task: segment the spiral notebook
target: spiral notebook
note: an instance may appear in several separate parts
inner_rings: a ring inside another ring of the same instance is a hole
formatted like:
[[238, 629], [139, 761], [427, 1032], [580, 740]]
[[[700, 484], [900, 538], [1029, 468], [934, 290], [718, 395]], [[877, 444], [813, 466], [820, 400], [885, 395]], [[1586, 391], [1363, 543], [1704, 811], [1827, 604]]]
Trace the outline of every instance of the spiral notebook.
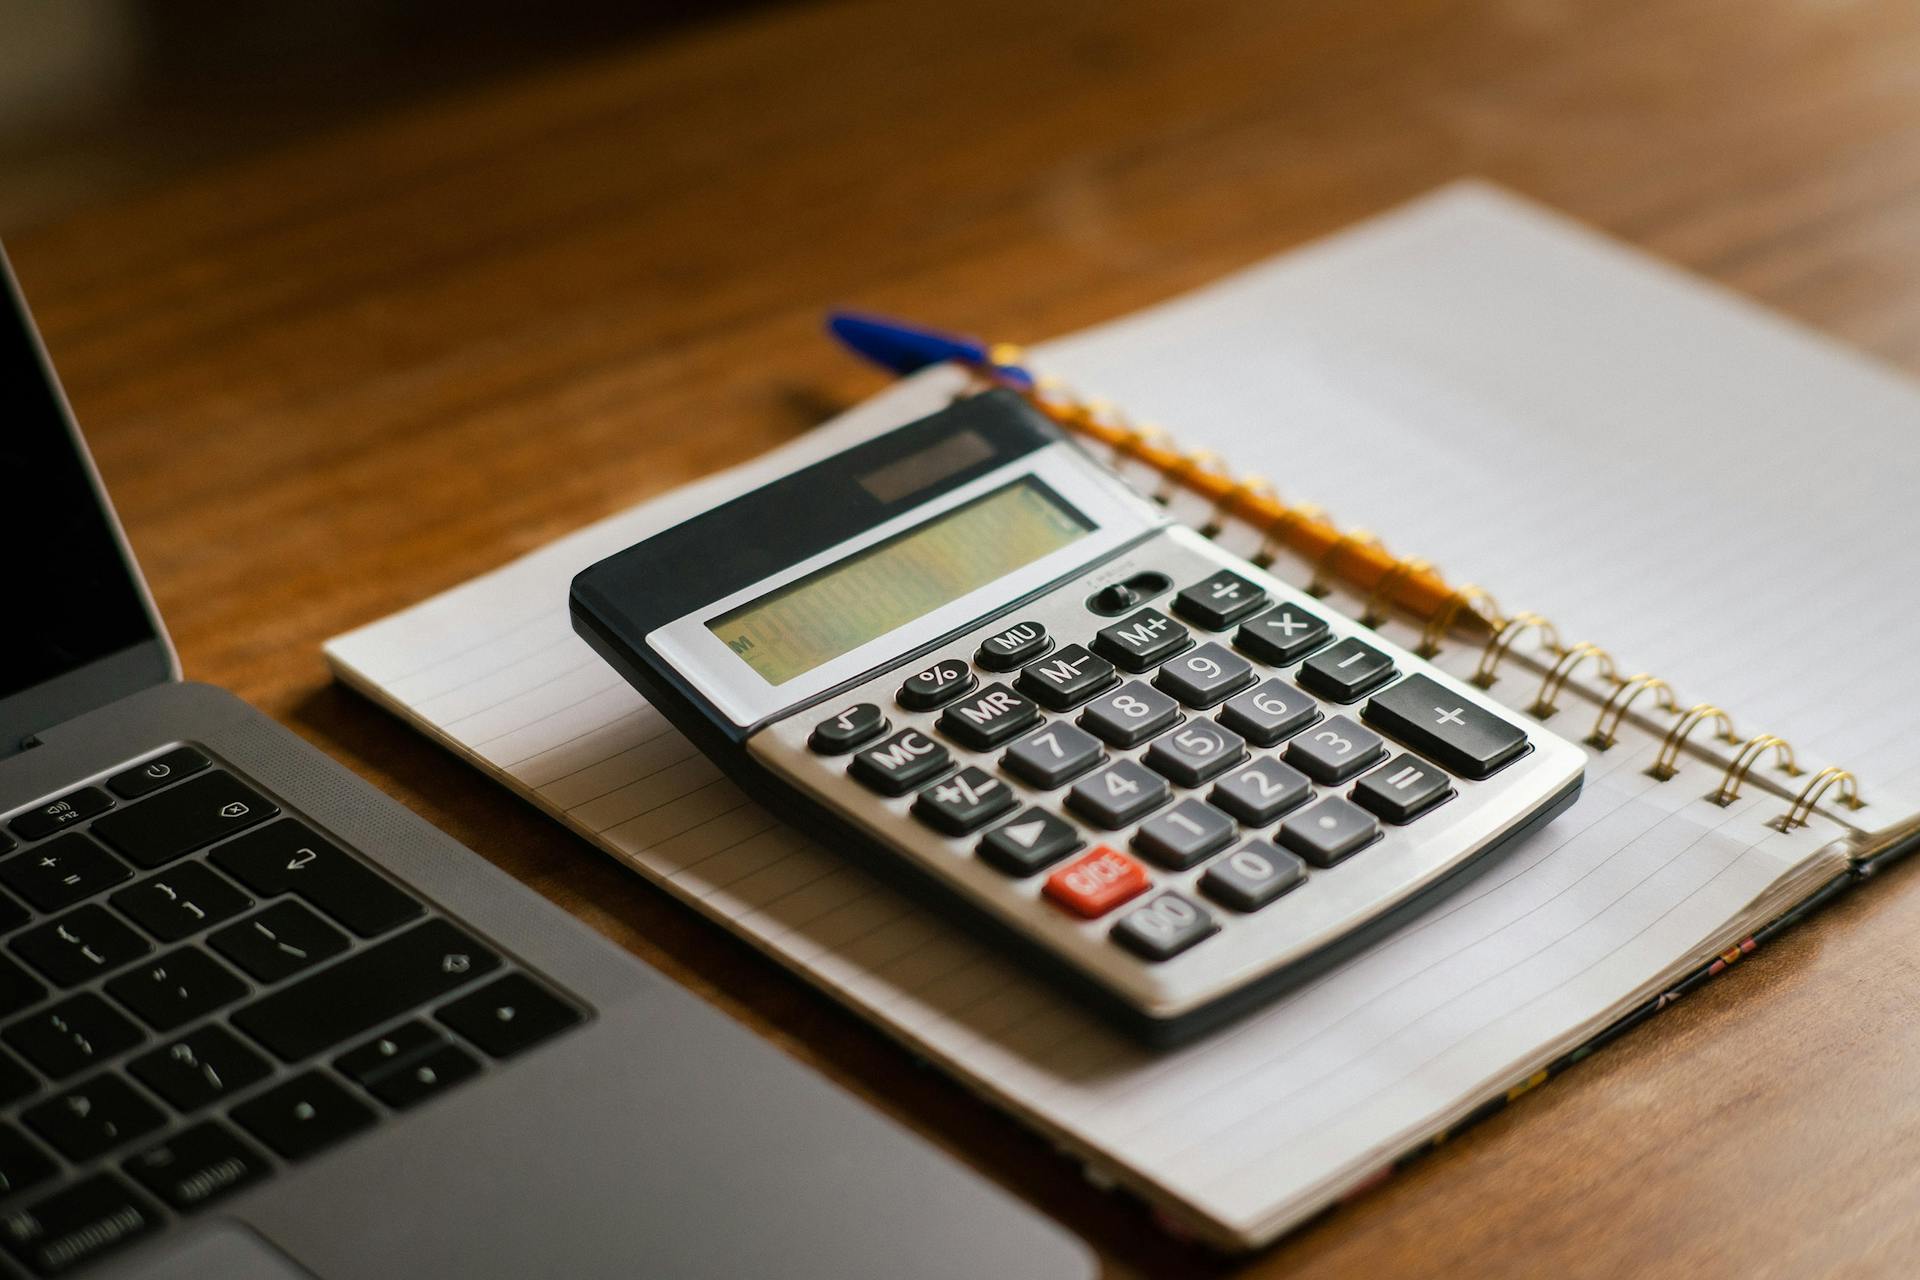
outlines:
[[[629, 510], [326, 647], [338, 675], [600, 847], [724, 925], [1052, 1139], [1093, 1176], [1141, 1195], [1173, 1225], [1229, 1249], [1268, 1242], [1690, 990], [1905, 847], [1920, 802], [1919, 667], [1905, 660], [1902, 638], [1920, 629], [1920, 599], [1885, 586], [1916, 579], [1919, 394], [1908, 382], [1735, 299], [1496, 190], [1465, 184], [1136, 316], [1038, 348], [1030, 363], [1127, 407], [1130, 419], [1049, 386], [1045, 403], [1144, 487], [1294, 582], [1332, 587], [1337, 603], [1591, 748], [1587, 785], [1579, 804], [1408, 925], [1265, 1010], [1181, 1050], [1155, 1053], [1113, 1034], [1048, 984], [759, 811], [571, 634], [565, 604], [571, 574], [602, 556], [780, 472], [935, 408], [970, 380], [951, 368], [913, 378], [766, 458]], [[1426, 560], [1393, 555], [1362, 524]], [[1434, 567], [1470, 568], [1478, 590]]]

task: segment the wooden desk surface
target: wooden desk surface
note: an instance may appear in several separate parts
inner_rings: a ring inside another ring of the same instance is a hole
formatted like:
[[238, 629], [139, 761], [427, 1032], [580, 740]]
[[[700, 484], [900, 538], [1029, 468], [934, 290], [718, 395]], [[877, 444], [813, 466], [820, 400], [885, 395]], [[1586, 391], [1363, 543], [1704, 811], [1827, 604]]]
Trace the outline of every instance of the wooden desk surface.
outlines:
[[[1115, 1274], [1209, 1272], [1223, 1264], [1158, 1233], [1133, 1206], [1092, 1190], [1043, 1144], [904, 1056], [852, 1017], [328, 680], [318, 644], [611, 511], [767, 448], [878, 387], [818, 337], [821, 309], [848, 302], [1029, 340], [1123, 313], [1468, 173], [1501, 181], [1912, 369], [1920, 354], [1920, 8], [1788, 0], [1334, 5], [1253, 1], [1235, 5], [811, 6], [770, 10], [446, 99], [20, 236], [9, 246], [191, 675], [233, 688], [524, 880], [808, 1061], [1020, 1191], [1098, 1244]], [[1241, 1266], [1271, 1275], [1909, 1274], [1920, 1247], [1920, 1096], [1913, 977], [1920, 891], [1906, 869], [1361, 1202]]]

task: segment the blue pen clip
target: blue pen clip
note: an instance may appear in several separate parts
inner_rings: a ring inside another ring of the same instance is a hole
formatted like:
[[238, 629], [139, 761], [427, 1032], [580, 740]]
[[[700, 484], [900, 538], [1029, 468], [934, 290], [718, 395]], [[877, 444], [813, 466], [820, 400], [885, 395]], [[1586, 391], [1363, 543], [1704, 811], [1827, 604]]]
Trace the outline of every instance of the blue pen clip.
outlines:
[[868, 313], [840, 310], [828, 313], [827, 328], [832, 335], [854, 353], [898, 375], [905, 376], [933, 365], [951, 361], [981, 369], [1008, 383], [1024, 388], [1032, 386], [1032, 376], [1021, 366], [995, 360], [993, 349], [979, 340], [904, 323]]

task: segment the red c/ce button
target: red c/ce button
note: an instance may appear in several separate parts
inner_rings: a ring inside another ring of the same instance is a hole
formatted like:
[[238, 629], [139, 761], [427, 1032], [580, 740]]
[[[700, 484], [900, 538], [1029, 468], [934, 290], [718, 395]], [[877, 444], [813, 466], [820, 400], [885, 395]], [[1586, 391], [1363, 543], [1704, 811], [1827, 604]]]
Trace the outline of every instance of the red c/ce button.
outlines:
[[1046, 881], [1043, 892], [1056, 903], [1087, 920], [1097, 918], [1150, 888], [1149, 876], [1139, 863], [1112, 848], [1102, 845], [1054, 872]]

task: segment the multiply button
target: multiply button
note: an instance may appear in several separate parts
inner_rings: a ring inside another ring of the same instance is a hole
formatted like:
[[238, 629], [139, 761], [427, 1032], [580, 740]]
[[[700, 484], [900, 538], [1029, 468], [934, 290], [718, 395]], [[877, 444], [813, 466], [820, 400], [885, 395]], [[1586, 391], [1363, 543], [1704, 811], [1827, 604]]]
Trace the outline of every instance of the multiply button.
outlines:
[[931, 779], [950, 765], [950, 755], [946, 748], [928, 737], [918, 729], [908, 728], [857, 754], [850, 768], [852, 775], [872, 789], [886, 795], [900, 795]]
[[1483, 780], [1527, 749], [1527, 738], [1520, 729], [1423, 675], [1415, 675], [1372, 698], [1363, 712], [1363, 718], [1457, 774]]
[[977, 651], [976, 660], [982, 667], [992, 671], [1009, 671], [1046, 654], [1052, 642], [1044, 626], [1034, 621], [1022, 621], [984, 639]]
[[949, 705], [939, 719], [940, 730], [973, 750], [987, 750], [1005, 743], [1041, 719], [1039, 708], [1031, 701], [1001, 683], [994, 683]]
[[1086, 701], [1118, 679], [1113, 665], [1089, 651], [1084, 645], [1065, 645], [1050, 656], [1023, 668], [1016, 682], [1018, 689], [1052, 711], [1065, 711]]
[[1184, 649], [1191, 643], [1188, 630], [1157, 609], [1141, 609], [1121, 622], [1102, 629], [1096, 635], [1094, 650], [1127, 670], [1135, 672], [1145, 671]]
[[965, 662], [959, 659], [948, 658], [939, 661], [905, 681], [896, 695], [902, 707], [917, 710], [932, 709], [961, 695], [973, 688], [978, 681]]
[[809, 747], [816, 753], [828, 755], [842, 755], [885, 732], [889, 722], [879, 707], [873, 703], [863, 702], [851, 705], [816, 725], [809, 738]]
[[1235, 635], [1235, 645], [1261, 661], [1280, 666], [1289, 665], [1325, 642], [1329, 634], [1327, 622], [1292, 603], [1283, 603], [1243, 624]]

